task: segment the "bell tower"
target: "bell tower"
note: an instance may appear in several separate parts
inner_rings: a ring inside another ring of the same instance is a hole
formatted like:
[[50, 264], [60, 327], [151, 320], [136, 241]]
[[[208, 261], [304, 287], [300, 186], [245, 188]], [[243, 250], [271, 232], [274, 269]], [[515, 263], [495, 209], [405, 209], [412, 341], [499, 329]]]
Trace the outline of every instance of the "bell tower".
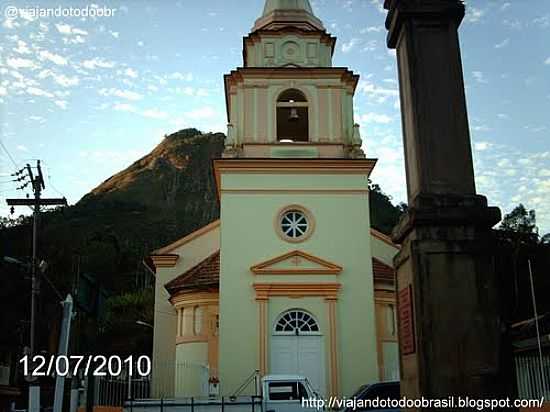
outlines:
[[293, 157], [316, 158], [363, 158], [359, 125], [353, 123], [353, 98], [359, 77], [345, 67], [332, 67], [332, 58], [336, 39], [327, 33], [321, 21], [315, 16], [308, 0], [267, 0], [262, 14], [256, 21], [251, 32], [243, 41], [243, 65], [225, 76], [225, 91], [227, 107], [228, 129], [224, 157], [255, 157], [270, 158]]
[[[222, 394], [231, 395], [256, 369], [262, 374], [296, 374], [306, 376], [319, 394], [350, 395], [360, 384], [376, 381], [379, 377], [370, 228], [368, 178], [377, 160], [365, 158], [358, 126], [353, 120], [353, 97], [360, 77], [344, 67], [333, 67], [332, 60], [336, 39], [327, 33], [321, 21], [315, 16], [308, 0], [266, 0], [263, 12], [243, 41], [243, 65], [224, 76], [228, 129], [223, 156], [214, 163], [220, 210], [219, 376]], [[284, 328], [278, 329], [279, 321], [293, 315], [298, 323], [308, 318], [314, 330], [291, 333]]]

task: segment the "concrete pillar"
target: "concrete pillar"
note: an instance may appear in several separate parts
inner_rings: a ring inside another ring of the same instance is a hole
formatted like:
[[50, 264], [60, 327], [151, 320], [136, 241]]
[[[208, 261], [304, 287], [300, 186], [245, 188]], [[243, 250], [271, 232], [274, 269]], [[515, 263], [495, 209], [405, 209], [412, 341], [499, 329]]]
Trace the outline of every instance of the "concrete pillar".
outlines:
[[[409, 209], [392, 234], [393, 240], [403, 245], [396, 258], [401, 379], [401, 393], [411, 398], [445, 398], [452, 395], [483, 399], [513, 397], [513, 382], [508, 363], [512, 360], [502, 337], [503, 325], [495, 263], [497, 253], [491, 227], [500, 220], [499, 208], [488, 207], [486, 198], [476, 194], [458, 35], [457, 31], [464, 15], [464, 4], [458, 0], [385, 0], [384, 7], [389, 10], [386, 22], [388, 47], [396, 49], [398, 65]], [[466, 410], [457, 406], [454, 410]]]

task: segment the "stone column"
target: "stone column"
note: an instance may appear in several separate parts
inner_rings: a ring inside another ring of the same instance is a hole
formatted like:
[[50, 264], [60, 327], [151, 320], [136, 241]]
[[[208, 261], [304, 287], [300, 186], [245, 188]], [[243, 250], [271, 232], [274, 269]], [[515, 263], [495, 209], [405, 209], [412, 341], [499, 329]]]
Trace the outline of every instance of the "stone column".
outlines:
[[[513, 397], [512, 382], [505, 354], [507, 350], [502, 338], [503, 327], [495, 267], [496, 249], [491, 227], [500, 220], [499, 208], [488, 207], [486, 198], [476, 194], [459, 43], [457, 31], [464, 15], [464, 6], [460, 0], [385, 0], [384, 7], [389, 10], [386, 22], [388, 47], [396, 49], [399, 78], [409, 209], [392, 234], [393, 240], [402, 244], [402, 249], [396, 258], [401, 379], [401, 394], [411, 397], [445, 398], [452, 395], [476, 398], [498, 398]], [[458, 407], [453, 410], [466, 410]]]

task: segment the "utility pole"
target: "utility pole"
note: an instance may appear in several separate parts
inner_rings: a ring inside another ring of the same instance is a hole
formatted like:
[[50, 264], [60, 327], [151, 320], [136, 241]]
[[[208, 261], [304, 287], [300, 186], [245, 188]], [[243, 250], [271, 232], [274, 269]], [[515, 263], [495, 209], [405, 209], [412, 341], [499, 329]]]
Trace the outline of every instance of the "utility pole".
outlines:
[[[18, 176], [27, 172], [27, 176], [18, 177], [18, 181], [30, 179], [17, 190], [23, 190], [30, 182], [34, 195], [34, 199], [7, 199], [7, 204], [13, 208], [15, 206], [29, 206], [33, 208], [33, 227], [32, 250], [31, 273], [31, 314], [30, 337], [30, 359], [32, 363], [35, 352], [36, 337], [35, 336], [36, 314], [36, 309], [39, 292], [39, 282], [37, 278], [37, 249], [38, 227], [41, 206], [58, 205], [67, 205], [66, 198], [41, 198], [41, 192], [45, 189], [45, 185], [41, 168], [40, 160], [37, 160], [36, 171], [36, 177], [33, 173], [31, 166], [28, 163], [25, 168], [14, 174]], [[40, 408], [40, 393], [38, 385], [32, 383], [29, 387], [29, 412], [38, 412]]]

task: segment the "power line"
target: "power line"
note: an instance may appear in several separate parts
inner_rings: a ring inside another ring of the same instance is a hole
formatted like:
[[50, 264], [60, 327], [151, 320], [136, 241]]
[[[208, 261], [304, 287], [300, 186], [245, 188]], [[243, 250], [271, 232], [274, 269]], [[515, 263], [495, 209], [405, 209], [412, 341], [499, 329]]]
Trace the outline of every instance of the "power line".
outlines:
[[14, 159], [4, 144], [0, 138], [0, 144], [11, 161], [16, 168], [18, 167], [18, 166]]
[[66, 196], [60, 191], [59, 191], [53, 183], [51, 176], [50, 169], [47, 163], [45, 162], [43, 162], [43, 163], [46, 168], [47, 173], [48, 181], [49, 184], [56, 193], [66, 198]]

